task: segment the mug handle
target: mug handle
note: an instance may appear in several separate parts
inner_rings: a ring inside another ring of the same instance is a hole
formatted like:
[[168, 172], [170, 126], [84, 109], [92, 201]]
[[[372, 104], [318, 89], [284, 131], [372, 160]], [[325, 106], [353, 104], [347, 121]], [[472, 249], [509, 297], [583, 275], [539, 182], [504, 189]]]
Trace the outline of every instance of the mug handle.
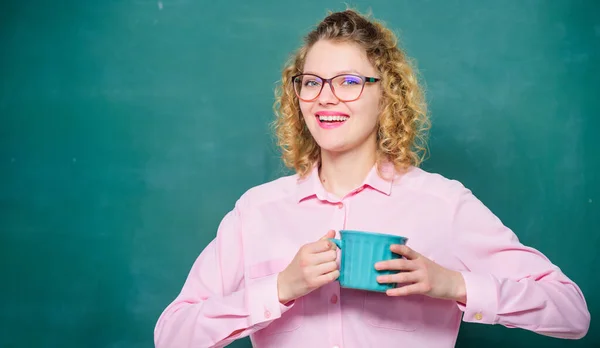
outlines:
[[342, 240], [338, 239], [330, 238], [328, 240], [335, 244], [339, 249], [342, 249], [343, 244]]

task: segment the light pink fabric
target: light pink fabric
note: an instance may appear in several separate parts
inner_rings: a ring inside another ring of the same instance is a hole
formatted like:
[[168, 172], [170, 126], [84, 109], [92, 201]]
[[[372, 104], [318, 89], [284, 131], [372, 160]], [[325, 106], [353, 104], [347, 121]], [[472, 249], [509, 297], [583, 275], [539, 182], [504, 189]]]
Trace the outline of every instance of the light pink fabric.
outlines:
[[[323, 190], [316, 171], [300, 182], [297, 176], [285, 177], [254, 188], [245, 193], [222, 221], [216, 237], [202, 252], [194, 264], [180, 294], [162, 313], [155, 328], [155, 343], [158, 348], [221, 347], [250, 334], [254, 347], [330, 347], [351, 348], [378, 347], [454, 347], [461, 321], [519, 327], [550, 336], [575, 339], [587, 334], [590, 316], [581, 290], [539, 251], [521, 244], [514, 233], [506, 226], [460, 183], [412, 167], [406, 175], [395, 175], [394, 181], [386, 181], [373, 169], [362, 186], [340, 200]], [[338, 282], [331, 283], [286, 306], [278, 303], [277, 274], [287, 266], [301, 245], [318, 240], [329, 230], [353, 229], [408, 236], [410, 247], [444, 267], [462, 272], [467, 286], [467, 307], [452, 301], [435, 299], [424, 296], [391, 297], [381, 294], [340, 288]], [[383, 171], [390, 173], [389, 165]]]

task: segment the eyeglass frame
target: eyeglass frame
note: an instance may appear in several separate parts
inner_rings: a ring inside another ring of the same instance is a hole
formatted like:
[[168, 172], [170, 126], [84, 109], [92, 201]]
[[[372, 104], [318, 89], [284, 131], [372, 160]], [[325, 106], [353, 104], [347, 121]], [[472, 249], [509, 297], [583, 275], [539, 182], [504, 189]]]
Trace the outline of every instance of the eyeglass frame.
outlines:
[[[358, 100], [362, 95], [366, 83], [373, 83], [377, 82], [381, 80], [381, 78], [369, 77], [356, 74], [349, 73], [345, 73], [339, 74], [328, 79], [323, 78], [315, 74], [309, 74], [303, 73], [292, 76], [291, 81], [293, 85], [294, 92], [299, 99], [305, 102], [311, 102], [317, 99], [321, 94], [325, 84], [329, 84], [333, 94], [337, 99], [343, 102], [350, 102]], [[333, 86], [332, 81], [337, 78], [341, 76], [349, 76], [357, 77], [364, 81], [362, 85], [361, 90], [357, 98], [349, 100], [344, 100], [338, 97]], [[299, 77], [304, 75], [308, 75], [313, 76], [319, 78], [323, 82], [319, 91], [314, 98], [309, 100], [301, 98], [295, 86], [295, 80]]]

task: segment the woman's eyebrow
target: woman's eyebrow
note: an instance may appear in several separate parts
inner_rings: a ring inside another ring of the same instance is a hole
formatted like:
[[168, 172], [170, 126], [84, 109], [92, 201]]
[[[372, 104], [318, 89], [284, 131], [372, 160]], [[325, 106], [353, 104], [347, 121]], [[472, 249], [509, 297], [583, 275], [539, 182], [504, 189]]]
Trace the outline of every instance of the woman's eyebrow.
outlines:
[[[362, 75], [361, 73], [356, 70], [352, 69], [348, 69], [350, 70], [344, 70], [338, 71], [331, 76], [331, 77], [343, 74], [353, 74]], [[312, 71], [305, 71], [302, 73], [306, 74], [310, 74], [315, 75], [322, 77], [325, 77]]]

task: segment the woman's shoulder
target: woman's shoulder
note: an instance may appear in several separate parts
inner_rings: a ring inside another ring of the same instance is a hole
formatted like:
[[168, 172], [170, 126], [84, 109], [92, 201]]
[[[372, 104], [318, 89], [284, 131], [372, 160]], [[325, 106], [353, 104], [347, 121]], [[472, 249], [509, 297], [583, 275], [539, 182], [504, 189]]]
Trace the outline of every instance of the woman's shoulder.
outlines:
[[462, 182], [457, 179], [448, 177], [440, 173], [417, 167], [410, 167], [406, 172], [397, 176], [396, 184], [410, 189], [419, 191], [425, 194], [436, 196], [444, 199], [453, 201], [466, 194], [471, 194], [471, 190], [465, 186]]
[[277, 201], [283, 200], [295, 194], [299, 176], [295, 174], [293, 175], [282, 176], [248, 188], [240, 197], [237, 204], [247, 207], [257, 206]]

